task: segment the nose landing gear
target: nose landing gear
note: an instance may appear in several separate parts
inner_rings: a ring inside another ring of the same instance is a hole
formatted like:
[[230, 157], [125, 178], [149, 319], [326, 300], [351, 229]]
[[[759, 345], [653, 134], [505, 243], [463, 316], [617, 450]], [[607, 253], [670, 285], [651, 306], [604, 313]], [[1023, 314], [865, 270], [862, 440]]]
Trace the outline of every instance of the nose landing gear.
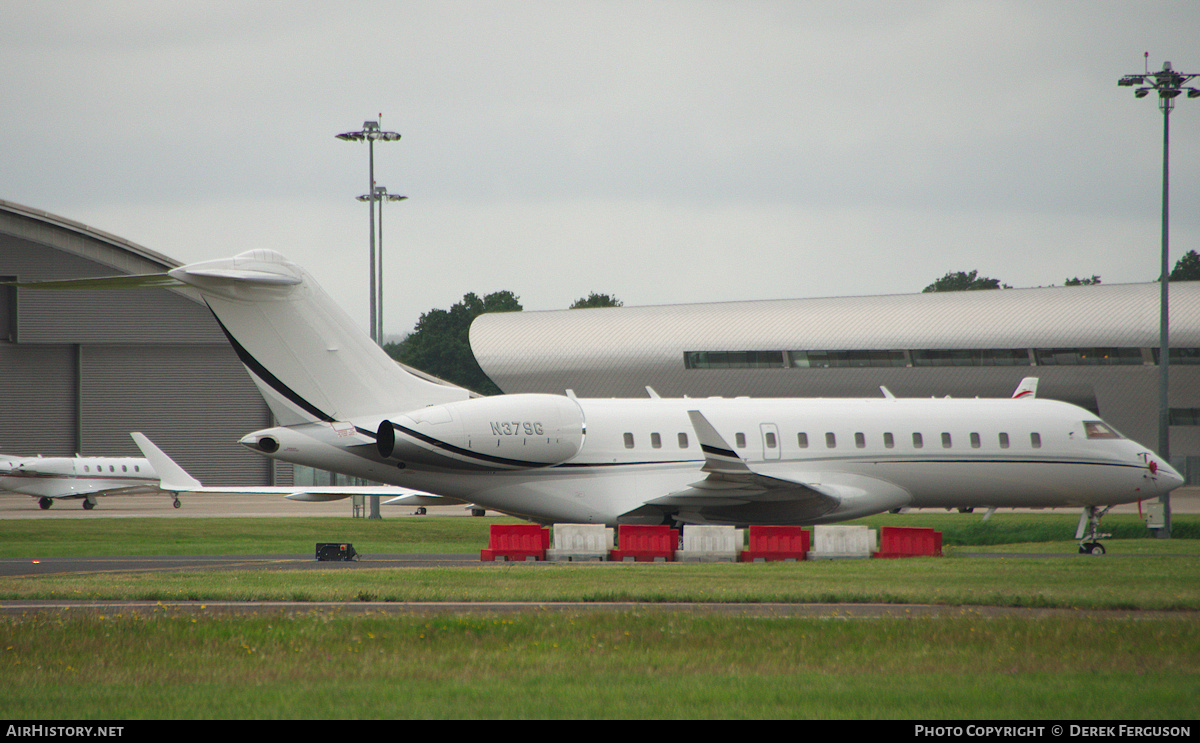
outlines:
[[1112, 536], [1110, 533], [1100, 533], [1100, 526], [1101, 518], [1110, 510], [1111, 506], [1100, 509], [1095, 506], [1086, 506], [1081, 516], [1075, 539], [1080, 539], [1079, 552], [1083, 554], [1101, 555], [1105, 554], [1105, 548], [1098, 540]]

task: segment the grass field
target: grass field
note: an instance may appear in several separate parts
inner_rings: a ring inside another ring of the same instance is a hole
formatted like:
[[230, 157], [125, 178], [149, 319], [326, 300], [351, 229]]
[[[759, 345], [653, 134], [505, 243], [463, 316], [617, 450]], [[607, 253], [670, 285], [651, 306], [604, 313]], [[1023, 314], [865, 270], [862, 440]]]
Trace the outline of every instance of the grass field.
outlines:
[[[370, 568], [370, 553], [476, 551], [486, 544], [487, 521], [479, 519], [130, 519], [0, 522], [0, 559], [107, 554], [310, 554], [315, 541], [351, 541], [369, 558], [340, 570], [118, 573], [0, 579], [0, 602], [30, 598], [129, 598], [164, 602], [154, 612], [110, 611], [35, 612], [0, 618], [0, 716], [9, 719], [92, 719], [561, 718], [755, 719], [772, 718], [1192, 720], [1200, 684], [1200, 539], [1148, 540], [1137, 523], [1101, 557], [1073, 556], [1075, 518], [1038, 514], [997, 516], [979, 532], [980, 517], [946, 513], [920, 523], [943, 530], [948, 558], [756, 564], [481, 564], [460, 568]], [[980, 609], [944, 617], [850, 619], [834, 611], [824, 618], [658, 610], [527, 611], [467, 614], [311, 609], [230, 613], [206, 610], [205, 600], [363, 601], [438, 601], [731, 602], [918, 603], [1066, 608], [1055, 615], [992, 618]], [[983, 550], [1056, 556], [968, 557]], [[1196, 528], [1195, 517], [1179, 517], [1175, 534]], [[1156, 609], [1154, 613], [1130, 615], [1113, 609]], [[1104, 525], [1119, 535], [1125, 526], [1110, 518]]]

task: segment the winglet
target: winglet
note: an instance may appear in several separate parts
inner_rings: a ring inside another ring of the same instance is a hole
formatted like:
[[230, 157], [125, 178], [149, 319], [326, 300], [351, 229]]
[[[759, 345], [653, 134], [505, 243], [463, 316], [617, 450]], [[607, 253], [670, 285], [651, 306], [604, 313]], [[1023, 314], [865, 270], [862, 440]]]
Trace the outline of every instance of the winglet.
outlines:
[[1020, 383], [1012, 395], [1012, 399], [1035, 398], [1036, 394], [1039, 378], [1035, 377], [1025, 377]]
[[173, 492], [188, 491], [202, 487], [201, 483], [190, 475], [152, 442], [143, 434], [139, 432], [131, 432], [131, 436], [160, 478], [160, 489]]
[[750, 469], [702, 414], [698, 411], [693, 410], [688, 413], [705, 457], [705, 463], [701, 470], [708, 472], [733, 473], [751, 473]]

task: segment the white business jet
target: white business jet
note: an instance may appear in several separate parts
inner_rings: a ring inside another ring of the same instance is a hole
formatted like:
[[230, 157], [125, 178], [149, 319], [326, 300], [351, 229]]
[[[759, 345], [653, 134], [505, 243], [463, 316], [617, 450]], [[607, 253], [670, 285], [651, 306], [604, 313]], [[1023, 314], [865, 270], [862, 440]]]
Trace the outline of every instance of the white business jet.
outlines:
[[[245, 435], [242, 444], [269, 457], [441, 495], [542, 523], [651, 524], [811, 524], [835, 522], [900, 508], [1082, 507], [1092, 526], [1080, 550], [1097, 552], [1099, 519], [1112, 505], [1154, 498], [1182, 484], [1180, 475], [1144, 446], [1125, 438], [1086, 409], [1035, 397], [1031, 380], [1016, 391], [1020, 399], [899, 399], [887, 393], [877, 399], [664, 399], [652, 393], [646, 399], [578, 399], [573, 395], [525, 394], [473, 397], [465, 390], [430, 381], [406, 371], [365, 335], [302, 268], [271, 250], [255, 250], [235, 257], [183, 266], [168, 272], [171, 279], [199, 290], [281, 425]], [[160, 276], [111, 279], [103, 283], [163, 285]]]
[[[0, 490], [28, 495], [36, 499], [41, 509], [49, 509], [56, 500], [80, 499], [85, 510], [95, 509], [98, 496], [164, 493], [159, 487], [159, 477], [147, 459], [126, 457], [88, 457], [32, 456], [22, 457], [0, 456]], [[177, 494], [173, 494], [175, 508], [180, 506]]]

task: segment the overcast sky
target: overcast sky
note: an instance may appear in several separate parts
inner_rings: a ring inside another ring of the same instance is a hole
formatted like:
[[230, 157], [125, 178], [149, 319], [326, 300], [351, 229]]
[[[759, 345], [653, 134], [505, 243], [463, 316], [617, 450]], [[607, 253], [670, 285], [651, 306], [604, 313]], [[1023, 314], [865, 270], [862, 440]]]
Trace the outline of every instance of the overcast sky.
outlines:
[[[1117, 78], [1171, 61], [1177, 71], [1200, 72], [1200, 6], [1195, 2], [1015, 1], [1011, 2], [493, 1], [90, 2], [51, 0], [0, 4], [0, 198], [80, 221], [185, 262], [225, 257], [253, 248], [272, 247], [305, 266], [366, 326], [368, 207], [354, 199], [368, 188], [368, 145], [334, 139], [376, 117], [403, 140], [375, 145], [376, 181], [409, 200], [384, 207], [385, 331], [403, 334], [430, 307], [447, 308], [468, 292], [514, 291], [527, 309], [560, 309], [591, 292], [613, 293], [628, 305], [915, 292], [949, 271], [974, 270], [1017, 287], [1062, 284], [1066, 277], [1100, 275], [1105, 284], [1150, 281], [1158, 274], [1163, 119], [1153, 98], [1138, 100]], [[1180, 99], [1171, 120], [1171, 261], [1200, 245], [1200, 100]]]

